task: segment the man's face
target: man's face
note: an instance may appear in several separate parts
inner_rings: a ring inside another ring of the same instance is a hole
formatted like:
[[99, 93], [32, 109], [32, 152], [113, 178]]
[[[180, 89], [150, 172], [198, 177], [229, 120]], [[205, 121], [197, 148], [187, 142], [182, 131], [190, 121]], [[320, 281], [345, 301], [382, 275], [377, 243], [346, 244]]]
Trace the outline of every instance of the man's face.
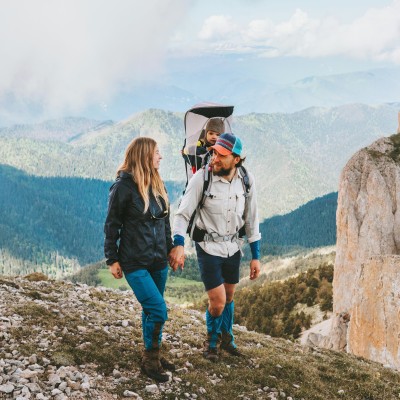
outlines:
[[206, 134], [206, 140], [210, 145], [214, 145], [216, 142], [216, 141], [220, 135], [220, 133], [209, 130]]
[[225, 155], [221, 155], [218, 151], [214, 149], [213, 151], [213, 155], [211, 164], [213, 169], [213, 173], [218, 176], [228, 176], [232, 170], [240, 160], [240, 157], [234, 157], [233, 154]]

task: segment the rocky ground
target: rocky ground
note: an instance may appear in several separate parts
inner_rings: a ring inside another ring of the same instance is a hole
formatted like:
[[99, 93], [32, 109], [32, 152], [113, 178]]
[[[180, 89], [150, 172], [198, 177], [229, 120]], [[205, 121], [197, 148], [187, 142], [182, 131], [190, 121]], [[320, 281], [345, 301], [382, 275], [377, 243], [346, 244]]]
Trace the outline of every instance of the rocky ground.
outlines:
[[140, 373], [139, 362], [142, 350], [140, 306], [129, 291], [123, 292], [60, 281], [47, 280], [35, 274], [27, 277], [0, 277], [0, 399], [118, 399], [122, 398], [145, 399], [293, 399], [398, 399], [400, 395], [400, 374], [376, 364], [340, 353], [325, 351], [247, 331], [244, 327], [236, 326], [237, 342], [247, 357], [240, 359], [224, 354], [220, 362], [212, 364], [202, 358], [201, 349], [205, 331], [203, 315], [199, 312], [170, 305], [169, 320], [165, 325], [163, 353], [176, 363], [177, 369], [166, 384], [157, 384]]

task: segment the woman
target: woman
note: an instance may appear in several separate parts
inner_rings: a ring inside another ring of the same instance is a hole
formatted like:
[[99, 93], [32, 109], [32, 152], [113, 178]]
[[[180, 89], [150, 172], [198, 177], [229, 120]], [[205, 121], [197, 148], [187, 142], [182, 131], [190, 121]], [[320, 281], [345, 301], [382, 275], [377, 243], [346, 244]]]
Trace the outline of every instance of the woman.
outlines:
[[156, 142], [152, 138], [140, 137], [134, 139], [127, 147], [124, 161], [118, 169], [116, 181], [110, 188], [108, 212], [104, 228], [105, 236], [105, 254], [111, 273], [116, 279], [120, 279], [124, 274], [136, 297], [142, 306], [142, 325], [145, 351], [144, 351], [141, 366], [143, 372], [157, 381], [164, 382], [168, 380], [168, 376], [162, 368], [174, 369], [174, 365], [170, 363], [160, 356], [160, 347], [164, 322], [167, 320], [167, 308], [163, 297], [168, 271], [167, 256], [173, 247], [169, 217], [169, 204], [166, 190], [158, 170], [162, 158]]

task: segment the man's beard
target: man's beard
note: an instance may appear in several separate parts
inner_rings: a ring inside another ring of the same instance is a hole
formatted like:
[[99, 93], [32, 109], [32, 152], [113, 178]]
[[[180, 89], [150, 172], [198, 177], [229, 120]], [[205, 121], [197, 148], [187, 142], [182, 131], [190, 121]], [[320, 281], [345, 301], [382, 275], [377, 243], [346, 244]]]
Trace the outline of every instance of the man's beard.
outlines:
[[216, 176], [228, 176], [233, 169], [235, 167], [230, 167], [232, 168], [222, 168], [218, 171], [213, 170], [213, 174]]

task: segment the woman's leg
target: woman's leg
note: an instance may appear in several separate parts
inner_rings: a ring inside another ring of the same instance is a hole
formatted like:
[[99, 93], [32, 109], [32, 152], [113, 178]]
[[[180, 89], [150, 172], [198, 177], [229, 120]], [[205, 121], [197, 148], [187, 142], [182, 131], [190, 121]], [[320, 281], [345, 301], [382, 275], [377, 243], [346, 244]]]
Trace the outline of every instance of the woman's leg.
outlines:
[[[142, 306], [142, 318], [144, 341], [145, 350], [143, 353], [141, 367], [144, 373], [150, 377], [160, 382], [165, 382], [169, 379], [168, 375], [164, 373], [160, 360], [160, 349], [159, 347], [162, 328], [167, 318], [167, 311], [165, 302], [162, 295], [151, 274], [146, 270], [139, 270], [125, 274], [125, 278], [133, 290], [136, 297]], [[161, 272], [160, 276], [164, 276]]]
[[[168, 273], [168, 268], [167, 265], [164, 269], [150, 272], [152, 278], [161, 296], [163, 297], [165, 289]], [[163, 324], [160, 328], [158, 335], [158, 345], [160, 348], [162, 337], [162, 332]], [[165, 301], [164, 299], [164, 303], [165, 305]]]
[[[167, 308], [163, 297], [157, 285], [149, 271], [142, 269], [125, 274], [126, 280], [131, 287], [137, 299], [142, 306], [144, 315], [142, 320], [143, 324], [143, 329], [145, 349], [149, 350], [157, 347], [158, 349], [164, 323], [167, 319]], [[166, 277], [168, 271], [167, 268], [158, 274], [158, 278], [157, 280], [161, 288], [163, 278]]]

